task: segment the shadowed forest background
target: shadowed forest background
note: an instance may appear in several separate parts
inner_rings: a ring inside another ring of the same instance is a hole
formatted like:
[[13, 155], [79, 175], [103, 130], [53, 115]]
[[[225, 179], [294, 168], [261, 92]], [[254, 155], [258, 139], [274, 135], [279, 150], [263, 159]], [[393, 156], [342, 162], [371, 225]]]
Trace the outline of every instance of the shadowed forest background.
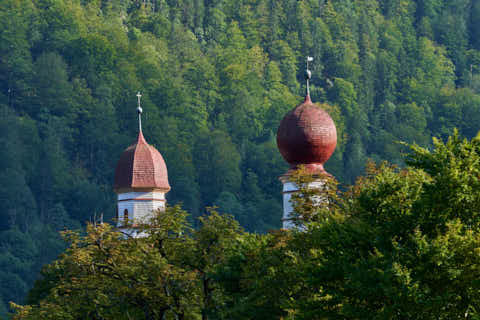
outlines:
[[143, 128], [146, 139], [161, 152], [167, 163], [172, 190], [168, 195], [169, 204], [180, 203], [194, 217], [201, 215], [205, 206], [217, 205], [220, 211], [231, 213], [247, 231], [260, 232], [279, 228], [282, 211], [279, 176], [288, 168], [277, 150], [275, 139], [276, 129], [283, 115], [302, 100], [304, 89], [303, 73], [305, 56], [314, 56], [311, 95], [313, 101], [328, 104], [339, 133], [339, 146], [325, 168], [341, 182], [350, 185], [363, 171], [368, 158], [403, 165], [401, 140], [429, 147], [433, 136], [445, 138], [458, 128], [460, 135], [470, 138], [476, 135], [480, 124], [480, 2], [471, 0], [356, 0], [301, 1], [285, 0], [164, 0], [141, 1], [115, 0], [3, 0], [0, 4], [0, 139], [0, 292], [0, 316], [7, 311], [7, 301], [21, 302], [44, 264], [56, 257], [65, 246], [57, 232], [65, 228], [76, 229], [103, 213], [105, 220], [114, 219], [115, 201], [112, 185], [114, 168], [121, 152], [136, 139], [137, 127], [135, 112], [137, 91], [142, 91]]

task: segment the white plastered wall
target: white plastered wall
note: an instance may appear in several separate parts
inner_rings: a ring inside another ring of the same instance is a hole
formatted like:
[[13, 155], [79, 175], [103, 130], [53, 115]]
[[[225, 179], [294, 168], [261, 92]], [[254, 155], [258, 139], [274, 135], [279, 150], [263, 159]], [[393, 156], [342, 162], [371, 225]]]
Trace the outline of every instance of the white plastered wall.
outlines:
[[118, 217], [117, 226], [120, 227], [125, 224], [124, 217], [124, 212], [126, 208], [128, 211], [128, 217], [129, 223], [148, 222], [154, 211], [158, 209], [165, 210], [165, 193], [157, 191], [147, 191], [145, 192], [127, 192], [118, 194]]
[[[291, 229], [295, 228], [295, 224], [293, 223], [292, 218], [294, 211], [293, 204], [292, 206], [291, 200], [292, 194], [293, 194], [299, 191], [298, 186], [294, 183], [290, 181], [285, 177], [282, 177], [281, 180], [283, 184], [283, 206], [282, 229]], [[324, 183], [322, 180], [319, 180], [308, 183], [308, 188], [319, 189], [323, 187]], [[314, 199], [314, 200], [318, 206], [326, 202], [319, 197]]]

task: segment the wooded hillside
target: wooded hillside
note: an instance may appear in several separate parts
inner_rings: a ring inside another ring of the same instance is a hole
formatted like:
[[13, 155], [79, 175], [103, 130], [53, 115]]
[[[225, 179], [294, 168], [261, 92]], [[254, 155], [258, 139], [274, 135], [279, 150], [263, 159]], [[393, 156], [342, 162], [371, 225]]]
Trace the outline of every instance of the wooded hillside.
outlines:
[[[42, 265], [51, 261], [64, 247], [57, 230], [80, 228], [85, 222], [103, 213], [106, 220], [113, 219], [115, 202], [112, 186], [115, 164], [124, 148], [133, 143], [137, 130], [135, 111], [137, 90], [143, 93], [144, 133], [148, 142], [156, 146], [166, 159], [172, 191], [168, 195], [169, 204], [180, 203], [194, 217], [199, 216], [207, 205], [218, 205], [220, 211], [231, 213], [247, 230], [262, 232], [280, 227], [281, 207], [280, 183], [276, 178], [288, 168], [276, 149], [275, 137], [276, 129], [283, 115], [301, 101], [305, 89], [303, 78], [305, 56], [313, 56], [312, 101], [329, 104], [339, 132], [339, 146], [325, 168], [346, 185], [363, 173], [367, 158], [385, 160], [402, 165], [402, 146], [397, 141], [415, 142], [428, 148], [432, 136], [444, 138], [458, 128], [461, 135], [471, 138], [476, 135], [480, 121], [480, 2], [471, 0], [314, 0], [139, 0], [2, 0], [0, 5], [0, 195], [0, 300], [21, 302]], [[6, 304], [0, 303], [0, 315], [7, 309]]]

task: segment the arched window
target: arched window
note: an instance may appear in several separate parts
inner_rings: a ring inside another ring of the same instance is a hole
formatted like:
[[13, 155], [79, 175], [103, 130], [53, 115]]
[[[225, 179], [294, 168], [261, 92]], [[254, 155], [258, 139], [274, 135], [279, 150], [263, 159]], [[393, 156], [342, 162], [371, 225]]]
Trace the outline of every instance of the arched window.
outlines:
[[123, 221], [124, 219], [124, 225], [127, 225], [128, 223], [128, 209], [125, 209], [124, 212], [124, 216]]

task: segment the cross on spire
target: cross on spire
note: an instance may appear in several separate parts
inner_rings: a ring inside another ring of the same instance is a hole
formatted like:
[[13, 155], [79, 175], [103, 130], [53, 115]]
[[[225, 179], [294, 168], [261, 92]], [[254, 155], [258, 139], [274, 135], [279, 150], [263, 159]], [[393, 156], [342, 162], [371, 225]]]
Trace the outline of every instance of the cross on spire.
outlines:
[[137, 92], [137, 95], [136, 95], [138, 99], [138, 106], [140, 109], [140, 105], [141, 101], [140, 101], [142, 96], [140, 92], [141, 91]]
[[139, 129], [140, 133], [142, 131], [141, 120], [141, 115], [143, 111], [142, 107], [141, 106], [141, 98], [142, 96], [139, 90], [137, 94], [138, 95], [136, 95], [138, 99], [138, 105], [137, 109], [139, 125]]
[[310, 96], [309, 82], [311, 78], [311, 72], [309, 69], [309, 62], [312, 62], [314, 57], [308, 56], [306, 58], [306, 69], [305, 73], [306, 85], [306, 92], [307, 96]]

